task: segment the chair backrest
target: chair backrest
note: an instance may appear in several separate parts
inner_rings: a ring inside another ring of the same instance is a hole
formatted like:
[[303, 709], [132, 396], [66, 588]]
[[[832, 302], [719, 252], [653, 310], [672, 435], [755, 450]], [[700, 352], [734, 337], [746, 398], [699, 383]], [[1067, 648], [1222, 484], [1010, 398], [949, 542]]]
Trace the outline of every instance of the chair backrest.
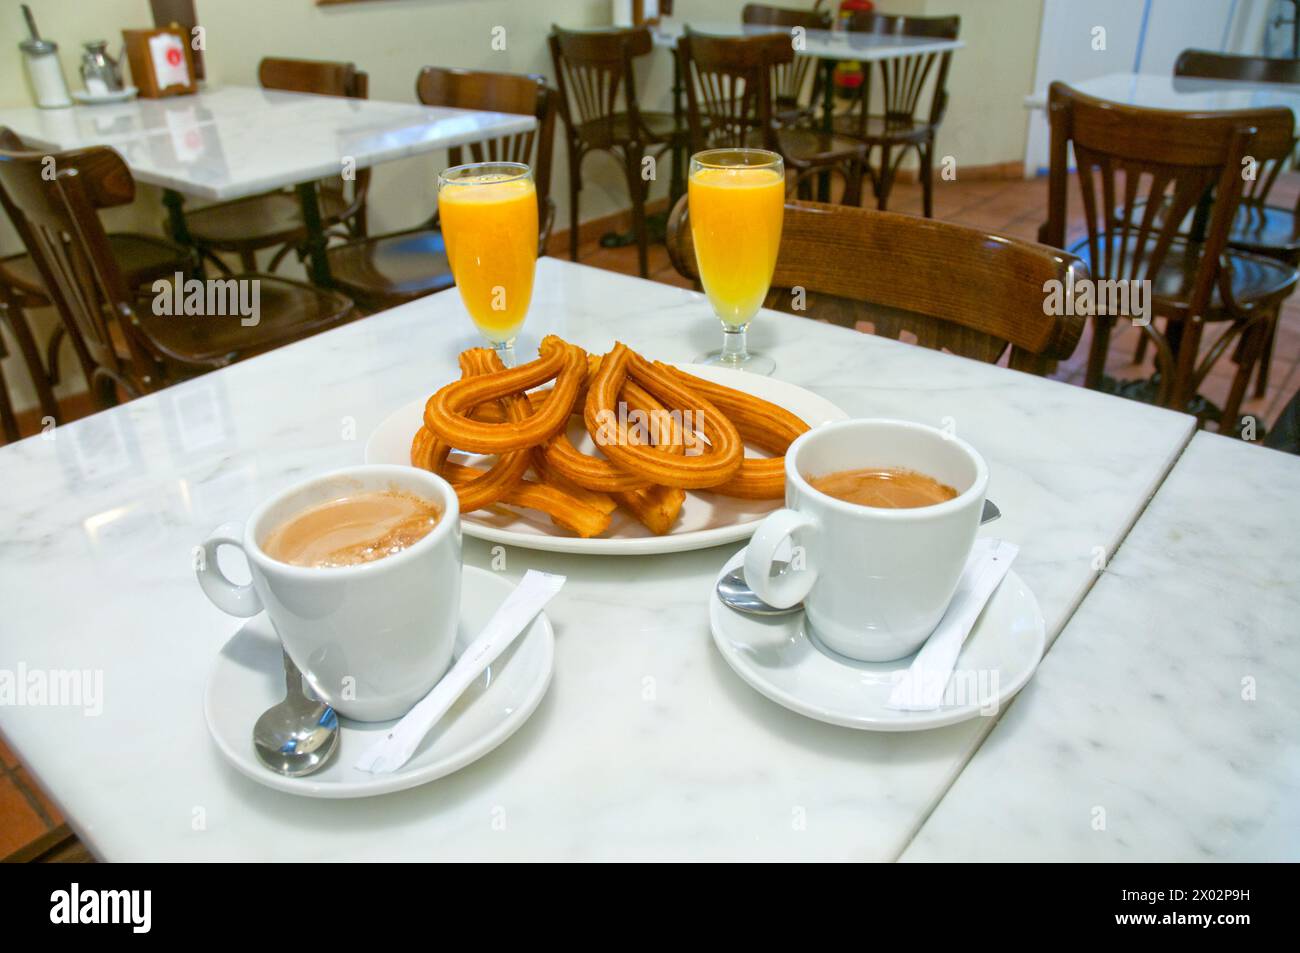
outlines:
[[[1174, 77], [1213, 79], [1255, 83], [1300, 84], [1300, 59], [1282, 59], [1221, 53], [1188, 48], [1180, 54], [1174, 66]], [[1289, 157], [1261, 163], [1254, 176], [1243, 183], [1243, 201], [1255, 205], [1264, 205], [1279, 175], [1288, 164]]]
[[1242, 193], [1243, 175], [1251, 160], [1275, 160], [1290, 153], [1294, 119], [1287, 108], [1202, 113], [1147, 109], [1096, 99], [1055, 81], [1049, 89], [1048, 111], [1051, 128], [1048, 219], [1039, 237], [1048, 244], [1064, 248], [1066, 238], [1069, 147], [1073, 147], [1085, 221], [1092, 275], [1099, 280], [1145, 280], [1154, 278], [1185, 221], [1214, 190], [1214, 200], [1198, 251], [1200, 256], [1188, 298], [1189, 314], [1204, 315], [1220, 270], [1219, 260]]
[[632, 60], [652, 52], [652, 37], [647, 27], [588, 30], [568, 30], [553, 25], [548, 41], [560, 97], [560, 112], [570, 138], [577, 136], [579, 128], [588, 145], [600, 146], [613, 141], [616, 114], [621, 110], [627, 113], [634, 129], [641, 125]]
[[[933, 124], [940, 123], [947, 106], [946, 83], [951, 61], [951, 51], [939, 53], [932, 52], [880, 60], [879, 65], [881, 99], [885, 118], [890, 121], [910, 121], [916, 116], [930, 75], [936, 73], [927, 121]], [[850, 32], [947, 40], [957, 40], [960, 30], [960, 16], [922, 17], [894, 15], [858, 10], [847, 21], [844, 28]], [[869, 63], [856, 105], [864, 126], [870, 106], [872, 73]]]
[[538, 198], [540, 240], [544, 246], [554, 219], [555, 207], [550, 190], [557, 95], [542, 76], [434, 67], [425, 67], [417, 77], [416, 96], [424, 105], [480, 110], [534, 116], [537, 120], [536, 129], [510, 136], [453, 147], [449, 151], [449, 163], [454, 166], [466, 162], [502, 161], [523, 163], [532, 166]]
[[[258, 73], [259, 84], [266, 89], [368, 100], [368, 73], [358, 70], [352, 62], [307, 60], [288, 58], [266, 57], [259, 62]], [[363, 213], [370, 179], [370, 168], [356, 170], [352, 196], [341, 217], [345, 219]], [[340, 175], [322, 181], [327, 187], [341, 193], [344, 189], [344, 181]]]
[[1174, 75], [1190, 77], [1260, 83], [1272, 83], [1293, 84], [1300, 83], [1300, 60], [1221, 53], [1197, 49], [1185, 49], [1179, 56], [1174, 65]]
[[[97, 210], [131, 203], [135, 194], [135, 183], [123, 159], [112, 149], [101, 146], [60, 153], [10, 149], [14, 142], [0, 130], [0, 186], [5, 202], [79, 356], [93, 393], [102, 405], [115, 402], [112, 385], [119, 382], [132, 391], [148, 385], [158, 369], [137, 328], [132, 296], [122, 277]], [[127, 348], [127, 356], [119, 356], [109, 329], [109, 316], [116, 319]]]
[[[867, 323], [873, 333], [993, 363], [1010, 349], [1010, 367], [1043, 374], [1074, 351], [1086, 319], [1079, 315], [1046, 313], [1047, 282], [1057, 281], [1063, 293], [1087, 273], [1077, 258], [1059, 250], [942, 221], [839, 205], [799, 202], [786, 205], [780, 247], [767, 306], [853, 328]], [[676, 269], [688, 278], [699, 280], [685, 197], [673, 211], [668, 230], [668, 248]]]
[[[749, 3], [742, 9], [742, 20], [744, 24], [785, 27], [792, 31], [796, 28], [807, 30], [827, 30], [831, 28], [832, 19], [829, 13], [821, 10], [793, 9], [754, 3]], [[785, 106], [799, 105], [802, 101], [809, 71], [813, 63], [813, 58], [796, 54], [789, 62], [777, 64], [773, 68], [771, 80], [773, 97], [777, 104]]]
[[790, 38], [782, 34], [760, 35], [744, 37], [721, 37], [694, 32], [688, 26], [677, 44], [680, 72], [685, 86], [692, 150], [697, 152], [707, 148], [758, 145], [773, 151], [778, 149], [772, 106], [772, 70], [779, 64], [790, 64], [794, 54]]

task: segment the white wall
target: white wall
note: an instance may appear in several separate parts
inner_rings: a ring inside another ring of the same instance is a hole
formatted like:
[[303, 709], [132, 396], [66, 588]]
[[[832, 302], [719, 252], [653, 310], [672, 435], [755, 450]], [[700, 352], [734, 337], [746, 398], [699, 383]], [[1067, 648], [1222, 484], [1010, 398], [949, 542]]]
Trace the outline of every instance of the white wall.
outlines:
[[[1112, 73], [1172, 74], [1174, 62], [1184, 49], [1197, 48], [1229, 52], [1258, 53], [1263, 19], [1268, 6], [1267, 0], [1091, 0], [1085, 4], [1074, 0], [1043, 0], [1043, 15], [1033, 89], [1044, 90], [1053, 81], [1077, 82]], [[1025, 154], [1026, 176], [1045, 169], [1048, 162], [1049, 130], [1043, 110], [1033, 110]], [[1098, 28], [1104, 29], [1105, 49], [1095, 49], [1094, 32]]]

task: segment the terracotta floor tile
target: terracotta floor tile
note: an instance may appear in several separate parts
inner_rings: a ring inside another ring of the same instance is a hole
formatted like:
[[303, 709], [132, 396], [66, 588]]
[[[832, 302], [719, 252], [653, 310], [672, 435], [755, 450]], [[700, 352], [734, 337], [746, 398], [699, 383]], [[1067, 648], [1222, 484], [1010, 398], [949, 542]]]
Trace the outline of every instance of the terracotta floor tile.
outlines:
[[12, 775], [19, 787], [27, 792], [36, 802], [39, 809], [38, 813], [43, 813], [43, 818], [49, 827], [57, 827], [65, 823], [65, 818], [49, 798], [43, 788], [37, 784], [25, 767], [19, 767]]
[[49, 828], [10, 776], [0, 777], [0, 861], [21, 851], [48, 833]]
[[6, 768], [12, 769], [18, 767], [19, 763], [17, 757], [5, 743], [2, 737], [0, 740], [0, 763]]

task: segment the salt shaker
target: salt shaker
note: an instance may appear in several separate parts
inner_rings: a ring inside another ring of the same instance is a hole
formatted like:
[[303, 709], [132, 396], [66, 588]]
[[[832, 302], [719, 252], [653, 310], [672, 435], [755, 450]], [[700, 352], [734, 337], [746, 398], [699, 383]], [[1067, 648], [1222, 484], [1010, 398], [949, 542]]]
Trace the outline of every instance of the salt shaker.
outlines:
[[25, 3], [22, 7], [28, 26], [30, 37], [19, 44], [37, 104], [40, 108], [58, 108], [72, 106], [59, 58], [57, 43], [41, 38], [35, 24], [30, 8]]

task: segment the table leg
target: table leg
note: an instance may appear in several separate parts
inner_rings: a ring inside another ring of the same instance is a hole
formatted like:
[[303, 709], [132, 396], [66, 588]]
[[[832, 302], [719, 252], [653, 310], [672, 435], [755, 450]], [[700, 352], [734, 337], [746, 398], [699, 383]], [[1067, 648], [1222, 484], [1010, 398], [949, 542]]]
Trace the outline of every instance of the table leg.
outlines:
[[194, 276], [201, 280], [206, 278], [204, 257], [198, 250], [194, 243], [184, 216], [184, 197], [173, 189], [163, 189], [162, 200], [168, 215], [168, 228], [173, 240], [178, 243], [194, 250]]
[[[823, 103], [822, 130], [824, 134], [829, 135], [833, 133], [834, 92], [834, 78], [837, 61], [830, 59], [820, 60], [824, 71], [823, 88]], [[823, 202], [830, 202], [831, 173], [827, 171], [819, 174], [818, 179], [818, 201]]]
[[317, 182], [299, 183], [296, 188], [302, 207], [304, 224], [307, 232], [308, 272], [312, 282], [321, 287], [331, 287], [332, 279], [326, 254], [326, 240], [322, 223], [317, 192]]

